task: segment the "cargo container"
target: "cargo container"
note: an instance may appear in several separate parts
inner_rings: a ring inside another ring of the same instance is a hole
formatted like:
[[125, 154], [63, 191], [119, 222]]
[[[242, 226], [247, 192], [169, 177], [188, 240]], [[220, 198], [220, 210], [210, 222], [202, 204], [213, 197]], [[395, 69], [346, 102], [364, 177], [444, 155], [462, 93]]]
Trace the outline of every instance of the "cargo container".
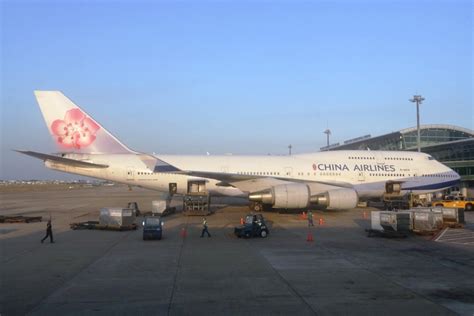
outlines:
[[168, 207], [168, 205], [167, 200], [153, 200], [152, 203], [152, 212], [153, 216], [155, 216], [163, 214]]
[[380, 224], [380, 212], [382, 211], [371, 211], [371, 229], [374, 230], [382, 231], [383, 229], [383, 228]]
[[380, 224], [384, 230], [389, 231], [405, 232], [410, 231], [410, 214], [405, 212], [404, 213], [400, 212], [382, 211], [380, 213]]
[[443, 224], [443, 219], [441, 213], [428, 210], [412, 210], [413, 216], [413, 230], [418, 231], [434, 231], [442, 228]]
[[414, 212], [410, 210], [405, 210], [403, 211], [396, 211], [397, 213], [406, 214], [409, 216], [409, 230], [412, 231], [413, 229], [413, 224]]
[[129, 202], [127, 206], [127, 208], [132, 209], [135, 211], [135, 216], [140, 216], [141, 214], [140, 209], [139, 211], [138, 203], [136, 202]]
[[443, 218], [444, 223], [449, 224], [463, 224], [465, 223], [464, 214], [464, 209], [460, 208], [451, 208], [437, 207], [433, 209], [441, 210]]
[[135, 210], [127, 208], [113, 207], [115, 208], [102, 208], [100, 211], [99, 224], [105, 226], [116, 226], [114, 227], [130, 226], [135, 223], [136, 215]]

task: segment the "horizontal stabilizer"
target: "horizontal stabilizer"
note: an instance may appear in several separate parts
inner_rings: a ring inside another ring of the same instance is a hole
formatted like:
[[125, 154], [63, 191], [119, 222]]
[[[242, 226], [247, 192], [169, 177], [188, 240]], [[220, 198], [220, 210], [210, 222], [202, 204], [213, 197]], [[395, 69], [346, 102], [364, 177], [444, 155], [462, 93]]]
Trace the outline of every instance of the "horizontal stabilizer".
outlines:
[[48, 160], [67, 165], [75, 167], [90, 168], [106, 168], [110, 167], [108, 165], [92, 163], [88, 162], [71, 159], [57, 156], [40, 153], [31, 151], [28, 151], [14, 150], [20, 153], [40, 159], [44, 161]]

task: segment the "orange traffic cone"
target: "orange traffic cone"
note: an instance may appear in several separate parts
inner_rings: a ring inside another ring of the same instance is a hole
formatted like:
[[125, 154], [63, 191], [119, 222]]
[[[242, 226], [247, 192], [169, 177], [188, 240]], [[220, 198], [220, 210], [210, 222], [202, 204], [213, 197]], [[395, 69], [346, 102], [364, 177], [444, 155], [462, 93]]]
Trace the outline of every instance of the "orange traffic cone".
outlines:
[[311, 231], [308, 231], [307, 240], [307, 242], [311, 242], [315, 241], [313, 239], [313, 235]]
[[324, 219], [323, 218], [319, 218], [319, 225], [323, 225], [324, 223]]
[[183, 227], [181, 230], [180, 234], [182, 238], [185, 238], [187, 236], [187, 232], [185, 228]]
[[366, 219], [367, 217], [367, 213], [365, 210], [363, 213], [363, 218]]
[[303, 220], [307, 219], [307, 214], [304, 212], [302, 212], [301, 217]]
[[242, 218], [240, 218], [240, 224], [243, 225], [244, 223], [244, 219]]

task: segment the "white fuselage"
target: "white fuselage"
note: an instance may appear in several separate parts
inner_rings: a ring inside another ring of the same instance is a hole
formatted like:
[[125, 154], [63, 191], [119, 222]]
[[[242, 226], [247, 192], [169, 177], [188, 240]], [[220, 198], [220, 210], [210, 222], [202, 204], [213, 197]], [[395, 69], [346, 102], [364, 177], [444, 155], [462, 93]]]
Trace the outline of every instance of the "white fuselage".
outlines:
[[[289, 156], [235, 156], [231, 155], [217, 156], [196, 156], [154, 155], [159, 159], [183, 171], [195, 171], [256, 177], [261, 180], [267, 178], [269, 187], [275, 182], [298, 182], [307, 184], [311, 189], [312, 194], [329, 190], [336, 186], [324, 182], [351, 184], [361, 198], [369, 198], [380, 197], [384, 192], [387, 180], [401, 183], [403, 192], [411, 191], [418, 194], [442, 190], [457, 184], [459, 175], [427, 154], [411, 152], [375, 151], [329, 151]], [[169, 172], [155, 172], [134, 154], [110, 154], [106, 155], [88, 154], [71, 154], [64, 157], [110, 166], [104, 169], [73, 167], [46, 161], [47, 167], [58, 170], [133, 185], [168, 193], [170, 183], [177, 183], [177, 194], [186, 194], [189, 180], [204, 178]], [[238, 188], [228, 185], [222, 185], [222, 181], [205, 177], [207, 189], [212, 195], [245, 196], [262, 188], [262, 180], [257, 186], [252, 186], [252, 181]]]

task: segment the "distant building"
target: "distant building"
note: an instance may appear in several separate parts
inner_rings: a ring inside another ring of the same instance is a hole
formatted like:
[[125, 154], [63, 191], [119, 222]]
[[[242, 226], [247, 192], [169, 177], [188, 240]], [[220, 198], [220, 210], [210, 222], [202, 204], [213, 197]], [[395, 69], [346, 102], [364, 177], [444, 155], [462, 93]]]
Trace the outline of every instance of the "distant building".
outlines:
[[[457, 172], [461, 177], [461, 188], [474, 188], [474, 131], [469, 129], [451, 125], [435, 125], [420, 125], [421, 151], [431, 155], [437, 160], [443, 163]], [[324, 150], [388, 150], [417, 151], [417, 128], [413, 127], [383, 135], [374, 137], [367, 137], [368, 135], [345, 142], [341, 145], [331, 146]]]

